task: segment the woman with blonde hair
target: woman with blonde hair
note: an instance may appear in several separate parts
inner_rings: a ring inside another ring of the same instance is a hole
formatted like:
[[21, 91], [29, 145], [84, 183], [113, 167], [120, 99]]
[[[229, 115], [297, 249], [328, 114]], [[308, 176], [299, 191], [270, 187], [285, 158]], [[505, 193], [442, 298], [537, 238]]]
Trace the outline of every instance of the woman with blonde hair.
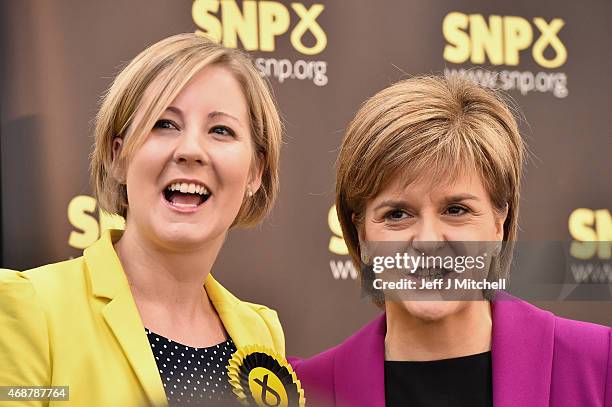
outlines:
[[237, 347], [258, 344], [284, 355], [284, 336], [276, 312], [263, 306], [240, 301], [218, 283], [210, 273], [230, 228], [256, 225], [270, 211], [277, 194], [281, 125], [271, 92], [247, 56], [190, 33], [165, 38], [141, 52], [119, 74], [104, 97], [95, 125], [95, 144], [91, 161], [91, 176], [101, 210], [126, 217], [125, 231], [109, 230], [79, 258], [23, 272], [0, 270], [0, 386], [69, 386], [69, 401], [30, 402], [35, 405], [115, 406], [173, 405], [221, 400], [231, 395], [225, 371], [229, 359]]
[[492, 242], [491, 256], [482, 261], [485, 280], [474, 290], [482, 295], [476, 298], [470, 290], [444, 290], [449, 285], [464, 280], [453, 266], [423, 266], [422, 262], [407, 272], [390, 257], [390, 271], [403, 270], [402, 279], [379, 279], [364, 275], [363, 284], [386, 284], [375, 299], [385, 312], [340, 345], [307, 360], [292, 360], [308, 400], [318, 406], [370, 407], [389, 406], [612, 406], [611, 330], [607, 327], [559, 318], [511, 296], [482, 286], [507, 277], [514, 243], [517, 239], [519, 201], [525, 148], [512, 112], [497, 94], [457, 76], [444, 77], [426, 76], [404, 80], [384, 89], [365, 102], [347, 129], [337, 160], [336, 207], [349, 252], [355, 265], [366, 274], [376, 253], [393, 254], [391, 249], [403, 247], [416, 258], [425, 259], [456, 252], [457, 248]]

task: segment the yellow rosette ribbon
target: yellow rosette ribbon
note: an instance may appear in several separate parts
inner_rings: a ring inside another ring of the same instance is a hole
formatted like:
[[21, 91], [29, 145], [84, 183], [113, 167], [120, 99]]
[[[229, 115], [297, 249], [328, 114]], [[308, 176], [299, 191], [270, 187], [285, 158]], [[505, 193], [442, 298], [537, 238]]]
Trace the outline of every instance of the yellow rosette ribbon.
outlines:
[[233, 388], [234, 393], [243, 405], [248, 405], [262, 407], [305, 407], [305, 401], [304, 392], [298, 379], [290, 364], [284, 358], [270, 349], [256, 345], [251, 345], [239, 349], [233, 354], [228, 366], [229, 381]]

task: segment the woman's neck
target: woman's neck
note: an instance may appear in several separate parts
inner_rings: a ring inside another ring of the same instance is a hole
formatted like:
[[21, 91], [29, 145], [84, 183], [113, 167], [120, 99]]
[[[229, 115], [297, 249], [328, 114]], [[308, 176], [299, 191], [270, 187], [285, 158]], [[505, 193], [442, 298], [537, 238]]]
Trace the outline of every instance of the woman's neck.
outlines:
[[[213, 306], [209, 299], [203, 284], [211, 269], [223, 243], [224, 236], [208, 244], [193, 250], [173, 251], [142, 237], [136, 229], [128, 226], [119, 241], [114, 245], [129, 283], [133, 297], [145, 326], [158, 333], [183, 343], [207, 344], [217, 342], [225, 337], [225, 332]], [[212, 337], [203, 339], [211, 333]]]
[[385, 304], [386, 310], [387, 330], [385, 340], [385, 360], [408, 361], [419, 361], [438, 360], [471, 355], [489, 351], [491, 346], [492, 319], [489, 301], [470, 301], [463, 303], [459, 303], [459, 309], [455, 312], [438, 320], [425, 320], [417, 318], [410, 314], [401, 302], [389, 302]]

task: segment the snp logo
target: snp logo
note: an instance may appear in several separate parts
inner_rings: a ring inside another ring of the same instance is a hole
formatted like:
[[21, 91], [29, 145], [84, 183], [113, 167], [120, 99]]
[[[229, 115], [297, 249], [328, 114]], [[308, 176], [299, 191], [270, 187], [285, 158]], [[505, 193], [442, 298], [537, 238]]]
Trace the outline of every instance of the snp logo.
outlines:
[[[535, 62], [542, 67], [550, 69], [557, 68], [563, 65], [567, 59], [567, 50], [558, 35], [565, 23], [561, 18], [555, 18], [548, 22], [544, 19], [539, 17], [533, 18], [532, 23], [521, 17], [492, 15], [488, 17], [488, 23], [483, 15], [479, 14], [468, 15], [460, 12], [451, 12], [444, 17], [443, 24], [443, 34], [447, 44], [444, 49], [443, 57], [446, 61], [459, 64], [469, 60], [474, 64], [483, 64], [487, 59], [491, 65], [502, 65], [515, 66], [519, 64], [521, 51], [526, 50], [531, 46], [531, 53]], [[554, 52], [554, 56], [550, 59], [545, 56], [545, 50], [550, 47]]]
[[[239, 38], [245, 50], [250, 51], [257, 50], [271, 52], [276, 50], [276, 38], [288, 32], [292, 21], [292, 15], [285, 5], [276, 1], [265, 1], [243, 0], [241, 8], [235, 0], [194, 0], [192, 8], [192, 17], [195, 23], [200, 29], [195, 32], [201, 35], [206, 35], [230, 48], [237, 48]], [[327, 35], [316, 20], [325, 8], [322, 4], [314, 4], [308, 8], [300, 3], [291, 3], [290, 7], [293, 12], [293, 17], [299, 20], [291, 32], [290, 41], [294, 49], [303, 55], [315, 55], [320, 53], [327, 47]], [[309, 30], [314, 38], [314, 45], [305, 45], [303, 37]]]
[[105, 229], [125, 229], [125, 219], [117, 215], [111, 215], [97, 208], [97, 202], [94, 197], [85, 195], [80, 195], [73, 198], [68, 205], [67, 212], [68, 219], [71, 225], [76, 230], [72, 230], [69, 236], [68, 244], [73, 248], [81, 250], [86, 248], [95, 242], [100, 236], [101, 232]]
[[569, 232], [574, 240], [571, 245], [570, 250], [571, 256], [578, 259], [589, 259], [593, 258], [606, 259], [610, 259], [612, 255], [612, 218], [608, 209], [599, 209], [595, 210], [587, 208], [578, 208], [573, 211], [569, 218], [568, 222]]
[[[330, 208], [328, 215], [328, 225], [332, 235], [329, 242], [328, 249], [332, 254], [344, 256], [348, 255], [348, 249], [344, 240], [341, 226], [337, 216], [335, 205]], [[333, 259], [329, 261], [332, 277], [336, 280], [357, 279], [359, 275], [351, 259], [343, 259], [341, 260]]]

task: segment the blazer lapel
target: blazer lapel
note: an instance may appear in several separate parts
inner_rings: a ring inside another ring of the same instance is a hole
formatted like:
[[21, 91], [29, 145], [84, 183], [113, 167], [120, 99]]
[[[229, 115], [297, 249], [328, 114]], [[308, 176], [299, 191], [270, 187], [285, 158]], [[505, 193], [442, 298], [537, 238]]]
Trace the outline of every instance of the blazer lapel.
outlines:
[[538, 309], [531, 305], [504, 293], [500, 293], [492, 303], [493, 313], [492, 352], [493, 382], [493, 402], [496, 407], [510, 407], [526, 405], [534, 407], [543, 407], [549, 405], [554, 343], [554, 318], [552, 314]]
[[166, 397], [162, 382], [143, 326], [130, 293], [121, 292], [103, 309], [103, 315], [124, 352], [151, 403], [156, 406], [167, 405]]
[[141, 320], [120, 262], [113, 247], [113, 240], [117, 240], [121, 236], [121, 231], [105, 231], [101, 239], [85, 250], [84, 255], [90, 277], [92, 292], [95, 297], [110, 299], [102, 310], [102, 314], [122, 349], [151, 404], [158, 406], [167, 406], [167, 400], [161, 379]]
[[[514, 407], [518, 405], [528, 405], [532, 407], [544, 407], [549, 405], [554, 343], [554, 318], [552, 314], [541, 310], [502, 292], [492, 304], [493, 314], [492, 350], [493, 380], [493, 402], [496, 407]], [[384, 339], [386, 331], [385, 315], [383, 314], [339, 347], [335, 359], [334, 375], [335, 385], [336, 405], [340, 407], [381, 407], [385, 406], [384, 381]]]
[[[84, 256], [88, 267], [93, 296], [105, 301], [110, 300], [103, 308], [102, 314], [117, 340], [151, 403], [160, 406], [167, 406], [165, 391], [141, 320], [120, 262], [113, 247], [113, 242], [120, 238], [122, 230], [106, 230], [98, 241], [84, 251]], [[209, 274], [204, 285], [207, 293], [225, 328], [237, 347], [255, 344], [275, 349], [268, 327], [256, 311], [236, 298]]]
[[384, 370], [384, 341], [386, 330], [386, 324], [385, 315], [383, 314], [373, 321], [339, 347], [334, 362], [334, 371], [336, 406], [341, 407], [385, 407]]
[[237, 348], [255, 344], [266, 347], [272, 350], [276, 350], [267, 326], [261, 317], [250, 307], [239, 300], [214, 279], [210, 273], [205, 280], [205, 288], [210, 299], [226, 330]]

